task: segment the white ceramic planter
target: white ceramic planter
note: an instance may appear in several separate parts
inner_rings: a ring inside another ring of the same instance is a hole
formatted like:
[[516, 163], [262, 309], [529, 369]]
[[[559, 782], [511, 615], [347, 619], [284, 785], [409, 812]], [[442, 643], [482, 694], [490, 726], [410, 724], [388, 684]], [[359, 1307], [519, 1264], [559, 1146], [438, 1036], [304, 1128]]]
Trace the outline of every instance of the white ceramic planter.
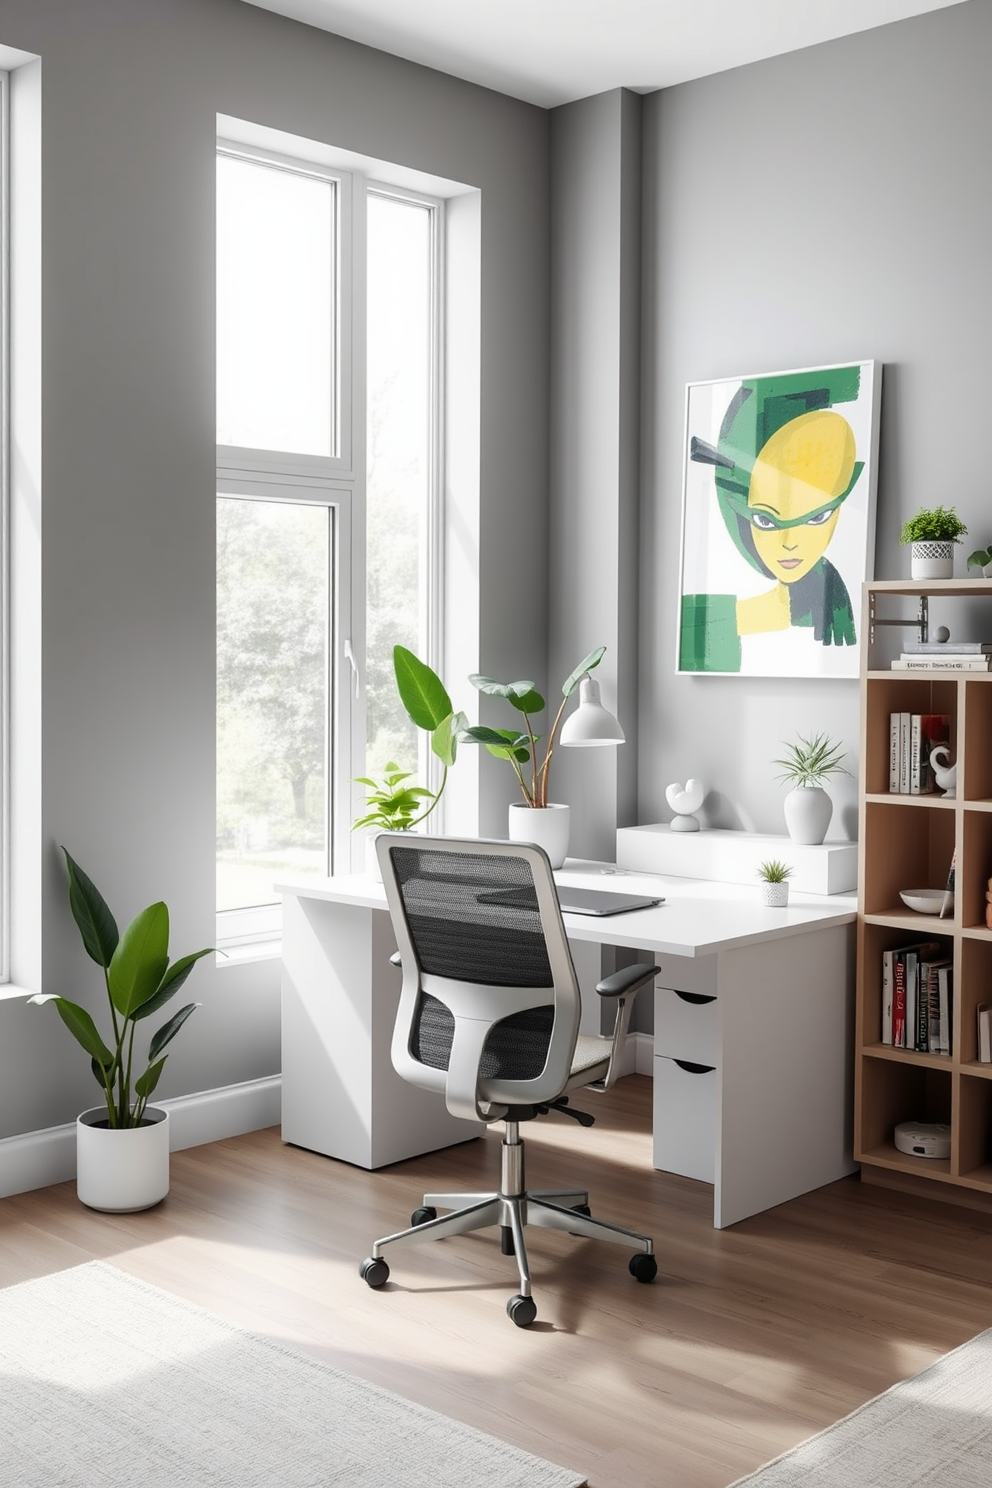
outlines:
[[569, 805], [550, 803], [545, 808], [532, 808], [521, 802], [511, 804], [508, 813], [508, 836], [511, 841], [535, 843], [544, 849], [549, 858], [552, 868], [561, 868], [568, 853], [569, 829]]
[[113, 1213], [135, 1212], [152, 1207], [164, 1199], [169, 1190], [169, 1116], [166, 1110], [148, 1106], [145, 1115], [147, 1125], [131, 1129], [111, 1129], [106, 1126], [106, 1107], [102, 1106], [85, 1111], [77, 1119], [77, 1197], [91, 1209]]
[[788, 832], [791, 839], [800, 844], [815, 845], [823, 842], [831, 819], [833, 808], [832, 800], [823, 788], [816, 786], [796, 786], [786, 796], [784, 802], [784, 812]]
[[774, 883], [768, 882], [762, 882], [760, 886], [761, 902], [765, 907], [787, 907], [789, 897], [789, 885], [787, 881]]
[[911, 577], [915, 579], [929, 579], [952, 578], [954, 565], [954, 544], [950, 542], [930, 542], [915, 542], [911, 544]]

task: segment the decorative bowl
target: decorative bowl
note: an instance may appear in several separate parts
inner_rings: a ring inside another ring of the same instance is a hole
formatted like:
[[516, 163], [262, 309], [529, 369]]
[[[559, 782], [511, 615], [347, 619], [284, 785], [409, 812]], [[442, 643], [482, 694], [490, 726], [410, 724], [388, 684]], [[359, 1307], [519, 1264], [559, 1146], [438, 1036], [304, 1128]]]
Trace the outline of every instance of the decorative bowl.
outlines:
[[[925, 888], [900, 891], [900, 897], [906, 906], [916, 912], [933, 915], [939, 915], [945, 894], [944, 889], [935, 889]], [[952, 893], [949, 897], [948, 913], [953, 910], [954, 897]]]

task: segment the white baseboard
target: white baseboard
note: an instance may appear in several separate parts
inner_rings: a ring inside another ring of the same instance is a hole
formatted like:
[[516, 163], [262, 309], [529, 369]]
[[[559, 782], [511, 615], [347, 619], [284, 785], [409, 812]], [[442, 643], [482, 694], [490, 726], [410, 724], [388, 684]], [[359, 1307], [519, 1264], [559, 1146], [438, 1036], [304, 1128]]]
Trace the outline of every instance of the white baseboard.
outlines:
[[[157, 1102], [170, 1112], [170, 1150], [180, 1150], [279, 1124], [281, 1117], [281, 1076], [277, 1075]], [[0, 1198], [74, 1179], [76, 1170], [75, 1122], [0, 1139]]]
[[653, 1076], [653, 1035], [639, 1032], [627, 1033], [622, 1053], [618, 1078], [634, 1073]]

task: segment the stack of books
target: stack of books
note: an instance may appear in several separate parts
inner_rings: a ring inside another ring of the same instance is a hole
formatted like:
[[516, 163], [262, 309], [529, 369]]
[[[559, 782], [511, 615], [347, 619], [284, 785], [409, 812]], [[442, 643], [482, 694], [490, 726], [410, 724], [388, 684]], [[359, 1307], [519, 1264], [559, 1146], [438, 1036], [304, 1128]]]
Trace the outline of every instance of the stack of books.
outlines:
[[906, 671], [989, 671], [992, 667], [992, 642], [920, 642], [910, 643], [898, 659], [892, 661], [890, 669]]
[[937, 788], [933, 768], [930, 764], [930, 752], [938, 744], [947, 743], [949, 736], [949, 720], [946, 714], [930, 714], [890, 713], [890, 726], [889, 792], [915, 795], [932, 793]]
[[882, 961], [882, 1043], [921, 1052], [949, 1055], [951, 1048], [952, 961], [942, 957], [940, 942], [930, 941], [884, 951]]

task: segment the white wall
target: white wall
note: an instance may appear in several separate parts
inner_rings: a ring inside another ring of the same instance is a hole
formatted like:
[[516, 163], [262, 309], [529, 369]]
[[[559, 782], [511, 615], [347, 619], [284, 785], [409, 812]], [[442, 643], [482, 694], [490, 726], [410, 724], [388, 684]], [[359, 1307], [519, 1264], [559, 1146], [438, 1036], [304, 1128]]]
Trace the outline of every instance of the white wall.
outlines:
[[[769, 762], [795, 731], [827, 730], [846, 744], [850, 769], [857, 771], [857, 682], [675, 676], [684, 389], [688, 381], [870, 358], [884, 363], [879, 474], [876, 577], [909, 577], [908, 550], [896, 544], [901, 523], [922, 504], [956, 503], [978, 547], [992, 536], [992, 476], [985, 450], [989, 415], [988, 342], [992, 324], [992, 202], [987, 187], [992, 108], [986, 68], [992, 52], [992, 5], [977, 0], [654, 94], [644, 105], [644, 406], [642, 455], [640, 820], [667, 821], [664, 786], [693, 774], [710, 786], [711, 824], [782, 832], [781, 787]], [[854, 780], [830, 788], [837, 802], [831, 836], [855, 836]], [[992, 615], [972, 617], [977, 633], [992, 634]]]
[[[68, 912], [58, 844], [63, 842], [94, 878], [122, 921], [157, 897], [170, 904], [176, 953], [212, 943], [214, 914], [214, 139], [218, 111], [471, 184], [482, 191], [480, 612], [481, 666], [498, 672], [547, 640], [543, 588], [546, 565], [548, 121], [545, 112], [231, 0], [0, 0], [0, 43], [39, 54], [42, 74], [42, 469], [40, 800], [40, 943], [43, 987], [94, 1003], [98, 972], [81, 952]], [[279, 1071], [278, 964], [222, 969], [200, 965], [187, 987], [204, 1005], [175, 1046], [160, 1089], [166, 1098]], [[93, 1093], [90, 1071], [53, 1011], [0, 1001], [0, 1137], [70, 1120]]]

